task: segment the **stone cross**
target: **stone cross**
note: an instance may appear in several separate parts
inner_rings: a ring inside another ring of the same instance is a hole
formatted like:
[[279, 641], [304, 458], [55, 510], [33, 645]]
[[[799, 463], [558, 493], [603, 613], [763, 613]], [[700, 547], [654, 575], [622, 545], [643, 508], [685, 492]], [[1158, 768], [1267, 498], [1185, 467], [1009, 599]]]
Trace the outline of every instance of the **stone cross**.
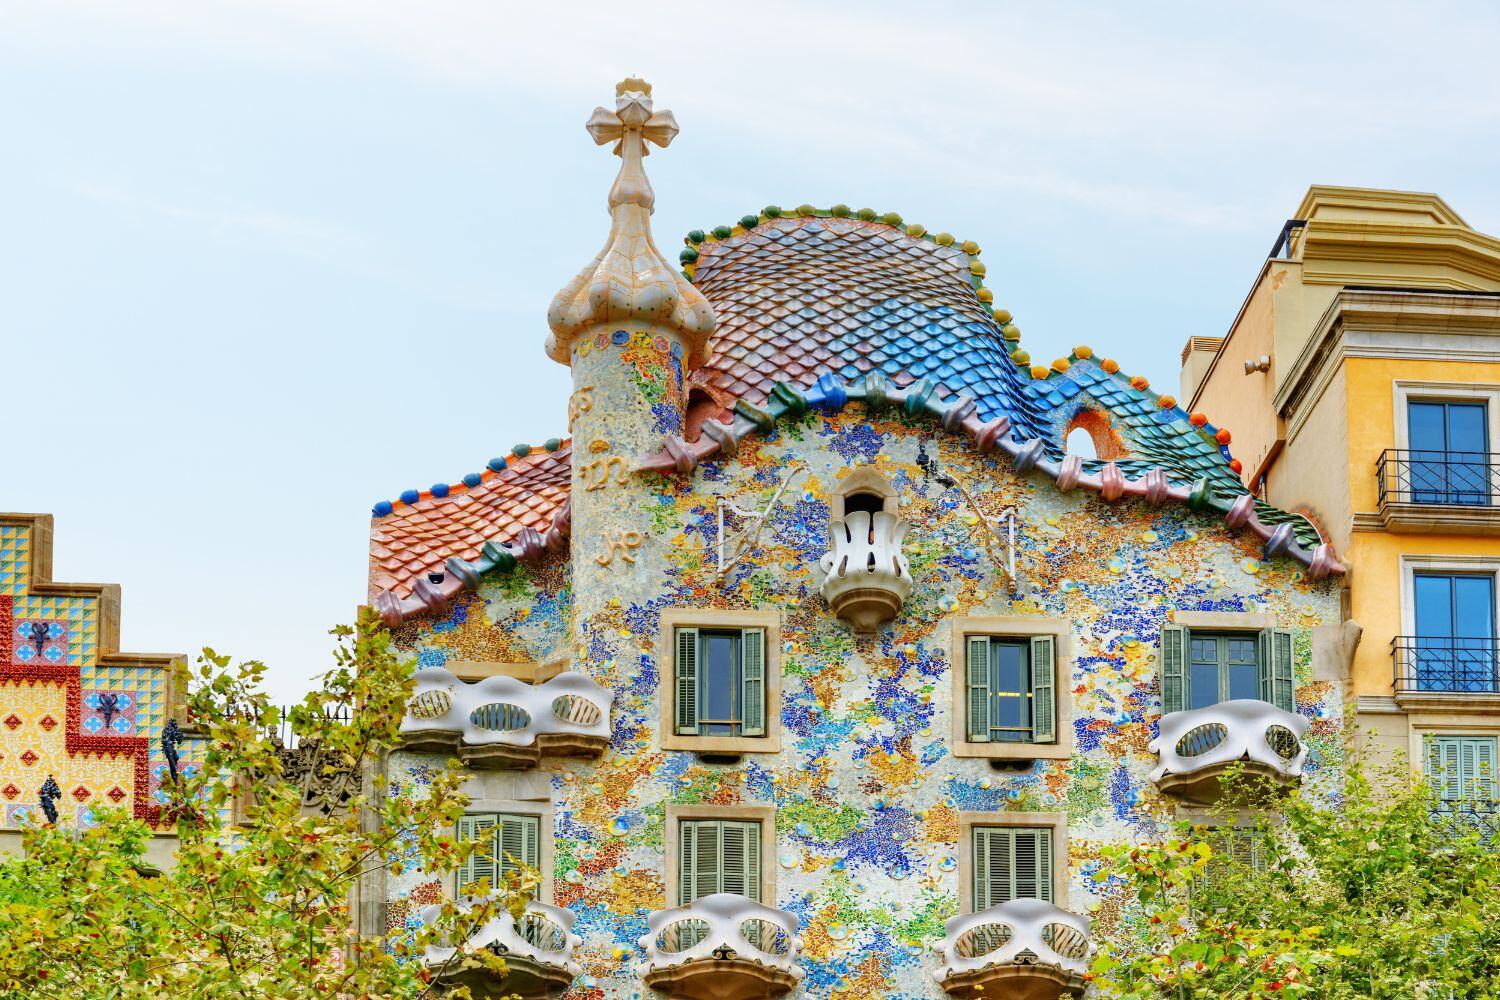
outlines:
[[610, 193], [609, 204], [611, 210], [623, 204], [640, 205], [649, 212], [654, 208], [654, 194], [644, 172], [641, 159], [649, 153], [647, 142], [666, 148], [680, 130], [671, 111], [653, 111], [650, 83], [631, 76], [616, 85], [616, 108], [612, 111], [603, 107], [596, 108], [585, 127], [598, 146], [615, 142], [613, 152], [623, 159], [620, 173]]

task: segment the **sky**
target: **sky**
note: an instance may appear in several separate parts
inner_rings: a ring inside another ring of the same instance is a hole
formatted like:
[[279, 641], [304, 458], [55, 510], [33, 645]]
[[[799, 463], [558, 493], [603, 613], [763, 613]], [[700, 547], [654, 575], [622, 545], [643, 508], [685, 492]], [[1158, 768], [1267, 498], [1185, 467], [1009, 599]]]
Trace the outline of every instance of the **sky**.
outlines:
[[564, 435], [569, 372], [543, 355], [549, 298], [598, 251], [607, 231], [605, 198], [618, 161], [592, 144], [582, 125], [626, 74], [646, 77], [683, 132], [646, 162], [657, 194], [656, 240], [672, 258], [686, 231], [731, 222], [768, 204], [872, 207], [980, 243], [997, 304], [1012, 311], [1031, 355], [1046, 360], [1085, 343], [1172, 392], [1185, 339], [1224, 334], [1284, 221], [1312, 182], [1436, 191], [1477, 229], [1500, 232], [1500, 8], [1488, 3], [1021, 4], [851, 3], [660, 4], [335, 0], [0, 3], [0, 370], [12, 426], [0, 477], [0, 509], [56, 515], [56, 578], [123, 585], [123, 649], [194, 654], [203, 647], [269, 663], [272, 696], [294, 700], [330, 665], [328, 631], [365, 600], [370, 505], [408, 489], [457, 480], [515, 444]]

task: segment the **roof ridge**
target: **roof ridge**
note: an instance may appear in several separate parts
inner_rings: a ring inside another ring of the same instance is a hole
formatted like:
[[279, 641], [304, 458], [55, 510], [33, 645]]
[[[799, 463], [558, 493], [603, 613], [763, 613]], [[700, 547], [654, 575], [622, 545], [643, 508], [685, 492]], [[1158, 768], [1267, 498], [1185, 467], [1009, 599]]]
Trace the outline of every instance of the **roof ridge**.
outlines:
[[490, 459], [483, 470], [466, 474], [458, 483], [451, 484], [439, 482], [425, 490], [409, 489], [402, 492], [396, 500], [380, 500], [372, 506], [372, 517], [376, 519], [384, 518], [399, 510], [413, 507], [424, 500], [445, 498], [451, 495], [464, 493], [500, 476], [509, 469], [516, 470], [528, 467], [514, 463], [535, 458], [541, 455], [554, 453], [572, 444], [570, 436], [565, 438], [549, 438], [538, 447], [520, 442], [509, 450], [510, 460], [502, 455]]

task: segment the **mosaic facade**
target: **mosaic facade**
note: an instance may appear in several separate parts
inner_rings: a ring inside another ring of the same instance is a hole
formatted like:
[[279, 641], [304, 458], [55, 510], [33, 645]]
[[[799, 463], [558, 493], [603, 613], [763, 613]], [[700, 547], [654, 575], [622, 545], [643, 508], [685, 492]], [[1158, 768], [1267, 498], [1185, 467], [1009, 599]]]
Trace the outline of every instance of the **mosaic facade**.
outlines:
[[[755, 818], [767, 839], [759, 855], [762, 902], [788, 914], [801, 944], [793, 978], [773, 989], [835, 999], [942, 996], [935, 972], [946, 921], [968, 905], [971, 825], [1030, 825], [1055, 831], [1055, 903], [1107, 929], [1121, 914], [1112, 885], [1095, 880], [1102, 845], [1160, 837], [1182, 808], [1151, 781], [1163, 701], [1163, 632], [1178, 626], [1273, 629], [1290, 650], [1288, 707], [1307, 722], [1304, 795], [1336, 793], [1343, 722], [1337, 647], [1340, 565], [1310, 522], [1262, 504], [1241, 486], [1225, 432], [1083, 347], [1050, 366], [1031, 366], [1008, 313], [994, 307], [974, 245], [869, 211], [770, 208], [735, 225], [689, 234], [679, 275], [652, 243], [648, 222], [654, 196], [639, 164], [647, 143], [667, 145], [677, 124], [651, 107], [649, 85], [626, 80], [613, 110], [596, 110], [589, 132], [622, 156], [606, 248], [553, 302], [548, 354], [573, 368], [568, 440], [524, 448], [453, 485], [409, 492], [374, 508], [371, 599], [416, 667], [522, 675], [541, 663], [580, 673], [609, 691], [610, 744], [597, 759], [543, 755], [533, 770], [474, 770], [469, 789], [479, 810], [517, 809], [543, 817], [544, 902], [572, 911], [578, 967], [567, 996], [636, 999], [653, 989], [691, 997], [679, 981], [651, 977], [662, 944], [650, 915], [678, 901], [680, 818]], [[765, 736], [696, 745], [674, 727], [675, 623], [711, 624], [760, 622], [765, 634]], [[1057, 642], [1056, 743], [981, 755], [965, 737], [965, 635], [1049, 635]], [[904, 581], [891, 619], [858, 633], [825, 602], [819, 566], [831, 534], [885, 515], [850, 513], [846, 484], [879, 482], [878, 504], [910, 524], [899, 544]], [[568, 497], [547, 496], [548, 520], [483, 539], [437, 531], [562, 454], [572, 461]], [[454, 885], [416, 859], [383, 887], [382, 931], [409, 927]], [[447, 755], [398, 751], [388, 761], [393, 794], [417, 795]], [[1076, 425], [1096, 436], [1098, 457], [1068, 456], [1063, 441]], [[476, 710], [469, 733], [500, 725]]]
[[50, 775], [60, 787], [59, 816], [63, 822], [87, 827], [98, 807], [121, 807], [154, 824], [159, 819], [166, 762], [161, 755], [160, 734], [173, 707], [172, 669], [175, 657], [118, 653], [119, 589], [111, 585], [62, 584], [51, 581], [52, 520], [49, 516], [0, 514], [0, 787], [6, 828], [15, 828], [39, 818], [39, 791]]

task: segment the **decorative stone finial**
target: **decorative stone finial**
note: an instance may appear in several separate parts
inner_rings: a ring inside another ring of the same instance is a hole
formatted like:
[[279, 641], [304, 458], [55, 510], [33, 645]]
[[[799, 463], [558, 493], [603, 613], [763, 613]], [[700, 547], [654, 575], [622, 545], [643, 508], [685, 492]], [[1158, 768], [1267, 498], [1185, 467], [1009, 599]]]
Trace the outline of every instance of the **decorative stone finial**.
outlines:
[[594, 327], [631, 321], [647, 322], [682, 338], [689, 369], [705, 363], [708, 356], [707, 341], [716, 320], [708, 302], [657, 249], [651, 236], [649, 218], [654, 208], [654, 193], [642, 166], [649, 142], [665, 148], [680, 131], [671, 111], [653, 111], [650, 84], [633, 76], [616, 85], [616, 109], [596, 108], [585, 127], [598, 145], [614, 142], [613, 150], [623, 161], [609, 195], [611, 230], [605, 246], [598, 256], [556, 295], [549, 309], [548, 356], [568, 365], [574, 339]]

